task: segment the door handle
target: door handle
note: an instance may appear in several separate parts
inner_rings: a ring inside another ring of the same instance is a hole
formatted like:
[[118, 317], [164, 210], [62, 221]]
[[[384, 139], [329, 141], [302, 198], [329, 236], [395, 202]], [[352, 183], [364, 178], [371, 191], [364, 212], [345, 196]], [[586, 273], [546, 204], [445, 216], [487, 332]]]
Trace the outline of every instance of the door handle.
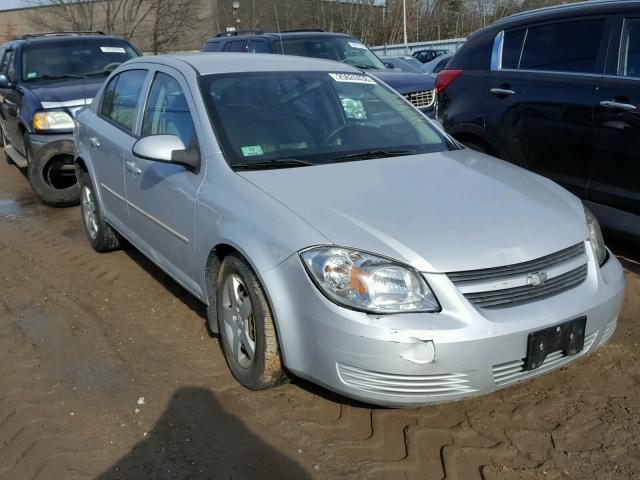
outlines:
[[100, 142], [98, 138], [96, 137], [89, 137], [89, 140], [92, 146], [96, 147], [100, 147]]
[[489, 92], [497, 96], [502, 97], [513, 95], [515, 94], [515, 91], [510, 89], [500, 88], [492, 88]]
[[138, 175], [142, 173], [142, 171], [138, 166], [136, 162], [132, 161], [126, 161], [125, 164], [128, 171], [135, 175]]
[[638, 109], [635, 105], [627, 103], [619, 102], [612, 100], [607, 100], [602, 102], [601, 100], [600, 105], [607, 108], [622, 110], [629, 111], [634, 111]]

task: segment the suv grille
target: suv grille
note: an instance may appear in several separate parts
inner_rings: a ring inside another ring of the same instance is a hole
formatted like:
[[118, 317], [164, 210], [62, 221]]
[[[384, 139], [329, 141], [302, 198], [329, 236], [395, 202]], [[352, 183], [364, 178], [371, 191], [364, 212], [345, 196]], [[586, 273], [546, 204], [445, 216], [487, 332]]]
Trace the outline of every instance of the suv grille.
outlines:
[[448, 273], [449, 278], [471, 303], [480, 308], [504, 308], [528, 303], [550, 297], [571, 289], [585, 281], [588, 270], [584, 242], [550, 255], [531, 261], [502, 267], [468, 271]]
[[435, 98], [435, 90], [425, 90], [423, 91], [413, 92], [405, 94], [403, 96], [417, 108], [426, 108], [432, 106], [434, 102]]

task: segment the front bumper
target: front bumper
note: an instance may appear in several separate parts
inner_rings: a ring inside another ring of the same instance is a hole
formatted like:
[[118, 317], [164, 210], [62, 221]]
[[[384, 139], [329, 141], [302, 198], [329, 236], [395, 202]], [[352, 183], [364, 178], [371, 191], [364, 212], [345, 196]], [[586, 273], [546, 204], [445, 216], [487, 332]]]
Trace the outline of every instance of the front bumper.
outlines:
[[[375, 404], [393, 406], [439, 403], [486, 393], [553, 370], [591, 352], [608, 340], [614, 332], [624, 296], [624, 280], [621, 266], [613, 254], [601, 268], [597, 268], [588, 247], [589, 267], [586, 281], [573, 289], [544, 300], [510, 308], [490, 310], [477, 309], [466, 300], [444, 274], [424, 274], [441, 304], [443, 311], [431, 314], [369, 315], [340, 307], [327, 300], [312, 283], [296, 254], [263, 276], [275, 315], [285, 364], [293, 373], [349, 397]], [[576, 356], [564, 357], [559, 353], [549, 355], [542, 366], [532, 371], [523, 371], [528, 333], [583, 316], [587, 317], [584, 350]]]
[[75, 149], [73, 137], [73, 133], [55, 134], [38, 134], [30, 133], [28, 137], [27, 147], [29, 152], [29, 161], [43, 164], [55, 156], [64, 155], [74, 156]]

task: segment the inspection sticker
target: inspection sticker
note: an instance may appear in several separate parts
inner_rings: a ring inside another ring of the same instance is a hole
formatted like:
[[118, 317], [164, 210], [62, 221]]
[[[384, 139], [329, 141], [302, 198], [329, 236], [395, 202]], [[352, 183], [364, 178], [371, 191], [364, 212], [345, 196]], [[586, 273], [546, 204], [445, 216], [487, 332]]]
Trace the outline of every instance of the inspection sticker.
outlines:
[[250, 156], [263, 155], [263, 151], [260, 145], [255, 145], [253, 146], [245, 146], [241, 147], [242, 153], [244, 157]]
[[367, 48], [366, 46], [360, 43], [356, 42], [348, 42], [351, 47], [355, 48], [362, 49], [366, 50]]
[[365, 75], [354, 74], [346, 73], [328, 73], [334, 80], [338, 82], [351, 83], [358, 83], [376, 85], [376, 82], [371, 78]]
[[125, 49], [121, 47], [112, 47], [102, 46], [100, 48], [103, 53], [126, 53]]

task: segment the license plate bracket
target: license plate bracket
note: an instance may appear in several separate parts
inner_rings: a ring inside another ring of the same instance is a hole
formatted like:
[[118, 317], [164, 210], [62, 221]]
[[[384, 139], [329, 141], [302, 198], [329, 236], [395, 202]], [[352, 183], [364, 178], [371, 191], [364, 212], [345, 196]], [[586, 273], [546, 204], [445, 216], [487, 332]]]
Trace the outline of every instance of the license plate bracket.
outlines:
[[565, 356], [575, 355], [583, 350], [586, 322], [587, 318], [584, 316], [549, 328], [529, 333], [527, 344], [527, 356], [525, 360], [524, 370], [528, 371], [536, 369], [541, 366], [548, 355], [552, 353], [561, 350]]

